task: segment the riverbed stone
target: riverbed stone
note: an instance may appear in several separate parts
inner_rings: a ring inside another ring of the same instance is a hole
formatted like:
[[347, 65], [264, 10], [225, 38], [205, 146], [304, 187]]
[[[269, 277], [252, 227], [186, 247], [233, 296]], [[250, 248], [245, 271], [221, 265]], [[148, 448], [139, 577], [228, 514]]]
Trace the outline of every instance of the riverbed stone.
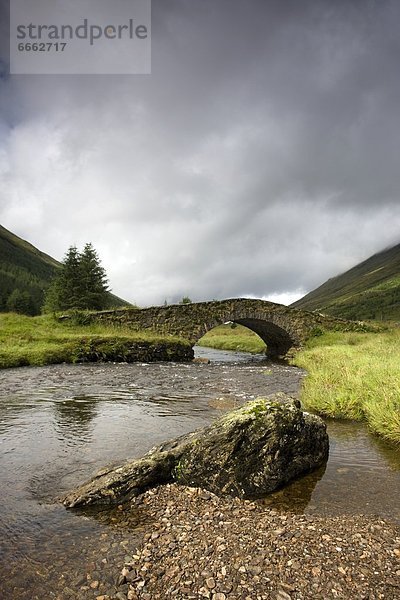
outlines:
[[97, 504], [116, 504], [140, 494], [149, 488], [175, 481], [181, 484], [205, 489], [217, 494], [251, 498], [262, 497], [301, 475], [318, 467], [327, 460], [329, 443], [325, 425], [321, 418], [302, 411], [299, 402], [283, 394], [279, 393], [272, 396], [251, 401], [240, 408], [222, 416], [209, 426], [156, 447], [143, 457], [114, 468], [103, 469], [93, 479], [60, 499], [66, 507], [73, 507]]

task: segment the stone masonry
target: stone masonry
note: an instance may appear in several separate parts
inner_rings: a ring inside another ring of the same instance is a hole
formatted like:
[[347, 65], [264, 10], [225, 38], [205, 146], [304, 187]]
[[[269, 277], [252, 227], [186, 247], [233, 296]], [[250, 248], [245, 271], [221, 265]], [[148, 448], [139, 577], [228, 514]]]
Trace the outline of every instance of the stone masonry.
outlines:
[[269, 357], [285, 356], [290, 348], [300, 348], [306, 340], [322, 330], [331, 329], [357, 331], [363, 330], [363, 324], [333, 318], [319, 314], [292, 308], [271, 302], [255, 299], [228, 299], [226, 300], [150, 307], [142, 309], [133, 308], [102, 311], [92, 316], [95, 320], [128, 326], [135, 330], [149, 329], [158, 333], [177, 336], [188, 340], [193, 345], [210, 329], [227, 322], [238, 323], [254, 331], [267, 345]]

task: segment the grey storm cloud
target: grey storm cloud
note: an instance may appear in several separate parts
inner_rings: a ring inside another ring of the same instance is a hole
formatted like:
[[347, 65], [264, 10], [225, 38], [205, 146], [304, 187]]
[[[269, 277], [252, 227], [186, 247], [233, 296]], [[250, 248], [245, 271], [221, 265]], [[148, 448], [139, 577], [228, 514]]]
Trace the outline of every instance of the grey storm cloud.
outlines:
[[99, 251], [115, 293], [140, 304], [174, 301], [187, 294], [195, 300], [249, 295], [289, 301], [382, 248], [399, 242], [400, 72], [400, 2], [387, 0], [308, 0], [152, 0], [152, 75], [144, 76], [4, 76], [0, 84], [0, 223], [59, 259], [70, 244], [91, 241]]

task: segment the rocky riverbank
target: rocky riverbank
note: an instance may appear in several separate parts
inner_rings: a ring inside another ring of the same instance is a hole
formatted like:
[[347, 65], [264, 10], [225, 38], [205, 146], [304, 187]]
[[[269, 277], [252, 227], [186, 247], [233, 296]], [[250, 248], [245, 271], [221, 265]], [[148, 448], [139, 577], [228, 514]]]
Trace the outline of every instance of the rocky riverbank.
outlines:
[[96, 600], [161, 600], [171, 598], [183, 600], [208, 598], [212, 600], [264, 600], [344, 599], [393, 600], [400, 597], [400, 528], [379, 518], [359, 516], [321, 517], [278, 513], [258, 503], [229, 498], [220, 498], [204, 490], [178, 486], [174, 484], [160, 487], [134, 499], [129, 506], [121, 507], [121, 512], [127, 511], [127, 520], [134, 514], [149, 524], [139, 548], [127, 542], [125, 564], [121, 564], [118, 586], [112, 595], [97, 593]]
[[116, 337], [106, 338], [91, 336], [74, 342], [73, 353], [73, 362], [125, 362], [129, 363], [136, 362], [142, 362], [146, 363], [157, 362], [188, 362], [193, 360], [194, 355], [192, 347], [184, 341], [172, 340], [165, 339], [164, 341], [151, 341], [143, 340], [139, 341]]

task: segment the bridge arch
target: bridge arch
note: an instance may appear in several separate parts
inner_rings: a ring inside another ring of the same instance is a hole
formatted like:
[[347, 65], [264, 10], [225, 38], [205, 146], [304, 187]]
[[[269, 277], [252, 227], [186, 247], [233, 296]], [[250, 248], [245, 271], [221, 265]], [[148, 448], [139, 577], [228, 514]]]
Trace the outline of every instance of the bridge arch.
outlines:
[[235, 322], [242, 325], [255, 332], [265, 343], [267, 347], [267, 355], [272, 357], [275, 356], [285, 355], [296, 342], [287, 330], [271, 322], [261, 319], [245, 318], [243, 319], [237, 319]]
[[112, 322], [114, 324], [120, 323], [130, 327], [135, 330], [149, 329], [161, 334], [170, 334], [186, 339], [193, 345], [211, 329], [229, 321], [243, 325], [256, 333], [267, 344], [267, 354], [273, 357], [283, 356], [293, 347], [300, 347], [311, 334], [315, 327], [330, 319], [322, 316], [262, 300], [250, 299], [230, 299], [227, 300], [152, 307], [141, 309], [119, 309], [112, 311], [102, 311], [94, 318]]
[[288, 331], [270, 321], [258, 318], [241, 318], [233, 317], [226, 319], [214, 319], [208, 323], [204, 323], [199, 329], [195, 339], [190, 340], [194, 346], [203, 336], [211, 330], [228, 322], [238, 324], [247, 328], [257, 334], [266, 345], [266, 355], [272, 357], [284, 356], [295, 343], [295, 341]]

